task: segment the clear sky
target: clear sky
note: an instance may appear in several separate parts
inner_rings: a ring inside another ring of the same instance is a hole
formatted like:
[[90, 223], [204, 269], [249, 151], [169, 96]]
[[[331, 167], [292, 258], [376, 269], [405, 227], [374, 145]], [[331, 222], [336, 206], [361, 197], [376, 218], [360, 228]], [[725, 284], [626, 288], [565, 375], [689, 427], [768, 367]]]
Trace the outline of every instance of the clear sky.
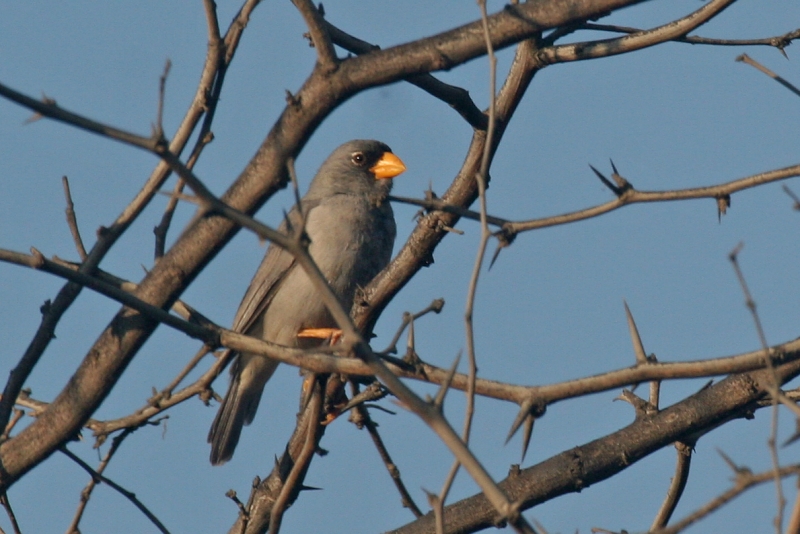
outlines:
[[[799, 215], [777, 183], [735, 195], [720, 224], [713, 200], [632, 206], [596, 219], [520, 235], [489, 272], [483, 271], [476, 302], [477, 345], [480, 376], [522, 384], [544, 384], [629, 366], [634, 362], [622, 302], [628, 300], [647, 350], [667, 362], [729, 355], [756, 349], [760, 344], [727, 256], [740, 241], [746, 245], [739, 257], [771, 344], [800, 336]], [[645, 191], [715, 184], [798, 163], [796, 131], [800, 116], [797, 96], [735, 58], [743, 51], [795, 83], [800, 83], [794, 44], [787, 49], [790, 62], [770, 48], [714, 47], [673, 43], [619, 57], [549, 67], [536, 76], [496, 155], [488, 198], [489, 212], [510, 219], [532, 219], [600, 204], [613, 198], [587, 166], [610, 173], [609, 157], [632, 184]], [[191, 102], [206, 50], [205, 18], [199, 2], [5, 2], [0, 5], [0, 81], [35, 98], [45, 94], [69, 110], [146, 135], [155, 119], [159, 77], [168, 58], [172, 62], [165, 105], [165, 130], [169, 136]], [[31, 112], [0, 100], [0, 247], [25, 252], [34, 246], [48, 256], [77, 259], [65, 218], [61, 176], [68, 175], [80, 227], [89, 246], [99, 226], [110, 224], [138, 190], [157, 161], [153, 156], [48, 120], [24, 124]], [[245, 430], [233, 461], [212, 469], [205, 435], [217, 409], [192, 400], [171, 410], [163, 426], [142, 428], [129, 438], [105, 474], [135, 493], [172, 532], [219, 532], [231, 525], [237, 509], [223, 494], [233, 487], [244, 500], [254, 476], [267, 474], [293, 426], [300, 382], [296, 369], [283, 366], [269, 384], [254, 424]], [[227, 79], [214, 126], [215, 137], [195, 171], [215, 193], [222, 193], [245, 166], [285, 105], [285, 90], [296, 91], [313, 66], [316, 54], [303, 38], [304, 22], [289, 2], [266, 2], [255, 11]], [[421, 197], [428, 185], [441, 194], [460, 167], [472, 130], [452, 109], [409, 84], [399, 83], [361, 93], [339, 108], [318, 128], [296, 163], [303, 190], [329, 151], [351, 138], [377, 138], [389, 144], [409, 168], [394, 184], [397, 195]], [[323, 490], [304, 494], [285, 516], [284, 532], [379, 532], [411, 521], [366, 433], [341, 420], [329, 427], [322, 444], [331, 453], [314, 461], [305, 483]], [[481, 230], [474, 222], [463, 221], [435, 252], [435, 264], [419, 273], [382, 315], [373, 347], [383, 349], [406, 311], [418, 311], [440, 296], [447, 300], [443, 313], [417, 323], [417, 350], [423, 359], [445, 367], [465, 345], [463, 318], [466, 290]], [[611, 480], [527, 511], [551, 532], [587, 532], [593, 527], [646, 531], [668, 487], [676, 453], [667, 447]], [[384, 48], [443, 31], [480, 17], [475, 2], [325, 2], [328, 21]], [[769, 412], [761, 411], [753, 421], [734, 421], [699, 441], [686, 493], [676, 515], [681, 517], [728, 487], [731, 475], [715, 448], [757, 471], [769, 468]], [[614, 391], [553, 405], [537, 424], [524, 467], [631, 423], [633, 410]], [[62, 454], [55, 454], [8, 492], [24, 532], [64, 532], [88, 477]], [[28, 382], [36, 399], [52, 400], [119, 306], [85, 290], [58, 327], [57, 336]], [[64, 282], [48, 275], [0, 263], [0, 374], [13, 368], [39, 323], [41, 303], [53, 297]], [[385, 400], [396, 416], [375, 412], [382, 434], [419, 506], [427, 506], [422, 488], [438, 492], [452, 458], [421, 421]], [[228, 326], [264, 251], [255, 237], [242, 231], [186, 292], [183, 299], [220, 324]], [[115, 419], [143, 405], [153, 389], [165, 386], [199, 345], [162, 326], [138, 355], [96, 416]], [[741, 0], [696, 34], [726, 39], [781, 35], [800, 26], [800, 4], [793, 0], [765, 2]], [[517, 407], [493, 401], [478, 402], [473, 450], [498, 480], [519, 460], [519, 437], [502, 446]], [[106, 270], [135, 282], [153, 262], [153, 228], [159, 221], [167, 197], [155, 200], [101, 265]], [[774, 488], [765, 485], [688, 532], [769, 531], [776, 507]], [[145, 517], [109, 487], [97, 488], [80, 529], [85, 533], [155, 531]], [[701, 7], [696, 0], [650, 2], [618, 13], [602, 22], [652, 28]], [[480, 108], [488, 104], [488, 63], [483, 57], [437, 77], [468, 89]], [[664, 406], [693, 393], [705, 380], [663, 384]], [[261, 210], [259, 218], [275, 225], [293, 200], [285, 191]], [[413, 228], [414, 208], [397, 204], [398, 247]], [[98, 460], [90, 434], [68, 448], [95, 466]], [[446, 412], [460, 429], [463, 395], [451, 393]], [[477, 488], [462, 472], [450, 500], [472, 495]], [[192, 213], [192, 206], [182, 206], [170, 236], [173, 240]], [[220, 2], [220, 22], [225, 28], [238, 5]], [[781, 441], [795, 430], [789, 413], [781, 413]], [[499, 53], [499, 77], [507, 71], [513, 49]], [[797, 445], [780, 451], [783, 463], [797, 462]], [[790, 504], [796, 495], [792, 484], [785, 484]], [[0, 528], [10, 531], [8, 519], [0, 513]], [[579, 33], [578, 39], [600, 38], [601, 34]], [[224, 376], [215, 385], [221, 393], [227, 388]], [[800, 194], [800, 180], [786, 182]], [[436, 391], [414, 383], [421, 394]]]

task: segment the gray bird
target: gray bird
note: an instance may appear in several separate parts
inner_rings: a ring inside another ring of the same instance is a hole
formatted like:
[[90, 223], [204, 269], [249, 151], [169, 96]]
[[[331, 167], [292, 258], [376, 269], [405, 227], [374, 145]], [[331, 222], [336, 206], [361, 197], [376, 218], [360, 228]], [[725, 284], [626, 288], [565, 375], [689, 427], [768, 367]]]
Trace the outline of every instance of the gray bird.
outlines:
[[[389, 263], [396, 232], [392, 208], [386, 197], [391, 190], [392, 178], [405, 171], [405, 166], [386, 144], [372, 140], [353, 140], [337, 148], [321, 166], [301, 201], [306, 233], [310, 241], [309, 252], [346, 311], [351, 308], [357, 287], [365, 285]], [[335, 329], [337, 325], [318, 296], [310, 280], [291, 254], [271, 244], [238, 309], [232, 330], [286, 346], [297, 347], [319, 346], [324, 340], [307, 336], [311, 329]], [[241, 353], [234, 356], [230, 371], [232, 382], [209, 431], [208, 441], [211, 445], [211, 465], [222, 464], [231, 458], [238, 443], [243, 425], [249, 425], [255, 416], [264, 387], [276, 369], [278, 362], [257, 354]], [[287, 216], [294, 229], [302, 222], [295, 206]], [[285, 220], [280, 229], [285, 233], [290, 229]]]

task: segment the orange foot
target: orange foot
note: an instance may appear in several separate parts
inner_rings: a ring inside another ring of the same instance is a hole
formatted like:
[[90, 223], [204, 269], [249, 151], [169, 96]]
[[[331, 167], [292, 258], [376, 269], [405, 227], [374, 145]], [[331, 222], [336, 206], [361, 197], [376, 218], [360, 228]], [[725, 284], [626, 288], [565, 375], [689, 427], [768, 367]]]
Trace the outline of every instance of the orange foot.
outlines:
[[330, 339], [330, 345], [334, 345], [340, 341], [343, 335], [342, 329], [332, 328], [306, 328], [297, 333], [297, 338], [312, 338], [325, 340], [326, 339]]

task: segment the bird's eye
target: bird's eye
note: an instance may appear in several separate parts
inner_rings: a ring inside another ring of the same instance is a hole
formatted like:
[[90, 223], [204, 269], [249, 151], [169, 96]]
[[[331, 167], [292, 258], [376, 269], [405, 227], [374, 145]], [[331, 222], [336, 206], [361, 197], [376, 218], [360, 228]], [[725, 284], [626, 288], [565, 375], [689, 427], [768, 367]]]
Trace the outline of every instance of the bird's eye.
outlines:
[[357, 165], [360, 166], [364, 164], [366, 160], [365, 155], [361, 152], [356, 152], [352, 154], [351, 159], [352, 162]]

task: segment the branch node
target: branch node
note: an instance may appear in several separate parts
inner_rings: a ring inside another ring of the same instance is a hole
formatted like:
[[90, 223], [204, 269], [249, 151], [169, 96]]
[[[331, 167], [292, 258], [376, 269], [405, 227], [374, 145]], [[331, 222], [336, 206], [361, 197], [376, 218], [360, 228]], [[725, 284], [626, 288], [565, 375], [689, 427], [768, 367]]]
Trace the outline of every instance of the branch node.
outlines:
[[627, 389], [623, 389], [622, 393], [616, 398], [613, 400], [621, 400], [627, 402], [633, 406], [635, 410], [635, 420], [638, 421], [652, 416], [658, 414], [658, 408], [651, 403], [643, 399]]

